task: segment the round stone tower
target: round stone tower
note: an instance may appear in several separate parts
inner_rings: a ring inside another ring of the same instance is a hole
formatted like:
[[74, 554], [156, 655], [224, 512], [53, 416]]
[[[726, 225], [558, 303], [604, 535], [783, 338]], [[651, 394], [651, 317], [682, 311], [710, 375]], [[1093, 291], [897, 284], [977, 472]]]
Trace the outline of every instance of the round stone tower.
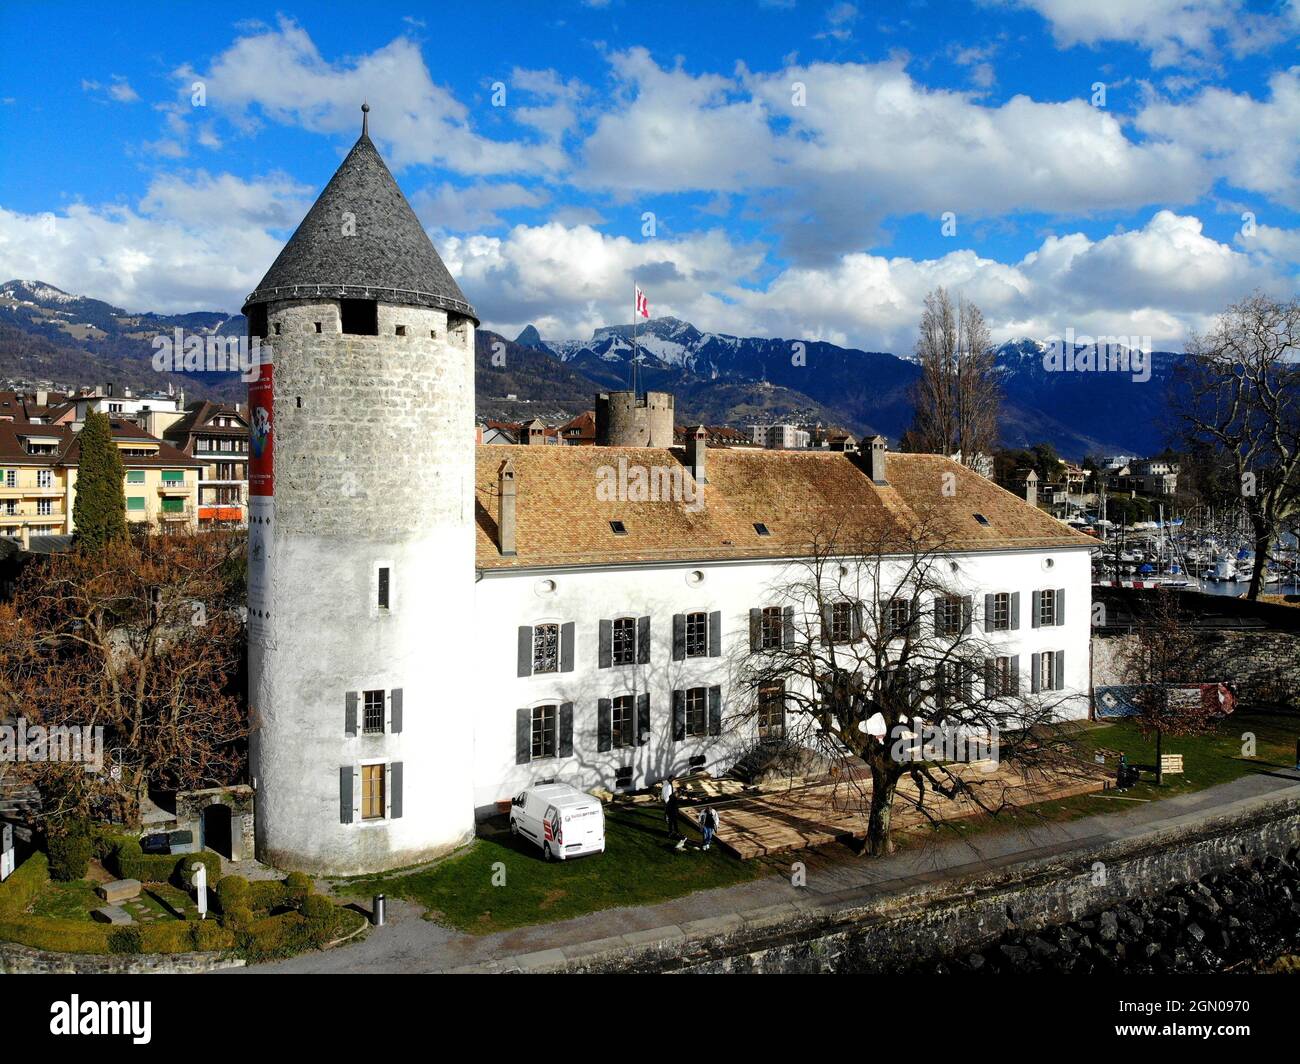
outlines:
[[474, 636], [474, 311], [453, 280], [370, 139], [363, 120], [362, 135], [245, 305], [250, 338], [262, 341], [259, 376], [250, 385], [249, 629], [250, 761], [256, 796], [257, 855], [279, 867], [350, 875], [408, 865], [456, 847], [474, 831], [471, 782]]
[[600, 445], [666, 448], [674, 445], [674, 395], [668, 392], [650, 391], [640, 395], [631, 390], [597, 394], [595, 401], [596, 443]]

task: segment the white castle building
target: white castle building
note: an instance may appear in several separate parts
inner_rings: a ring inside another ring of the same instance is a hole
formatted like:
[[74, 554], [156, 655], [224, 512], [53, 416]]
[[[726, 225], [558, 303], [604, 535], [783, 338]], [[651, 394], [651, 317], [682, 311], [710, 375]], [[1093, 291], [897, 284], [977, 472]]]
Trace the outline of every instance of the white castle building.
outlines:
[[[735, 662], [750, 646], [754, 620], [819, 533], [844, 524], [906, 526], [922, 510], [951, 522], [953, 582], [976, 604], [975, 623], [1017, 669], [1017, 683], [1060, 691], [1074, 717], [1087, 715], [1091, 541], [944, 456], [889, 454], [878, 437], [862, 453], [765, 451], [624, 445], [510, 448], [474, 445], [474, 311], [450, 275], [363, 128], [361, 137], [246, 304], [250, 335], [266, 339], [263, 370], [249, 390], [254, 424], [249, 517], [251, 775], [257, 795], [257, 856], [277, 866], [346, 874], [405, 866], [446, 852], [473, 836], [476, 818], [538, 779], [559, 779], [583, 788], [639, 788], [697, 765], [723, 770], [757, 740], [755, 724], [733, 724]], [[637, 469], [663, 472], [679, 488], [648, 501], [634, 491], [603, 491], [610, 478]]]

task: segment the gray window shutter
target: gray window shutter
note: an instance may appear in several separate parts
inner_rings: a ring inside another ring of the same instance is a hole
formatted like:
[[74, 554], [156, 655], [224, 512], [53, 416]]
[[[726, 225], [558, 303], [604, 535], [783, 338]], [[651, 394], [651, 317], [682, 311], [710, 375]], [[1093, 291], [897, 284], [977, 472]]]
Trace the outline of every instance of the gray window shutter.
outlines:
[[1040, 654], [1036, 653], [1031, 656], [1031, 693], [1038, 693], [1040, 690], [1040, 677], [1041, 659]]
[[749, 612], [750, 644], [751, 652], [759, 652], [762, 648], [762, 620], [763, 612], [761, 608], [751, 608]]
[[722, 728], [722, 712], [721, 689], [719, 685], [709, 686], [708, 695], [708, 731], [711, 736], [720, 736]]
[[995, 595], [990, 593], [984, 595], [984, 628], [985, 632], [994, 630], [995, 609], [994, 605]]
[[1031, 594], [1031, 628], [1038, 628], [1040, 623], [1040, 591], [1033, 591]]
[[598, 703], [598, 741], [597, 746], [598, 752], [606, 752], [612, 749], [612, 701], [608, 698], [599, 698]]
[[1064, 687], [1063, 670], [1064, 672], [1064, 650], [1059, 650], [1055, 652], [1054, 685], [1054, 690], [1062, 690]]
[[673, 731], [673, 742], [685, 741], [685, 690], [673, 690], [672, 697]]
[[390, 762], [389, 771], [389, 783], [390, 787], [389, 802], [389, 819], [397, 819], [403, 816], [403, 762]]
[[991, 698], [997, 697], [999, 693], [997, 689], [997, 670], [996, 659], [992, 658], [985, 659], [984, 674], [984, 685], [986, 697]]
[[516, 710], [516, 764], [528, 764], [531, 760], [532, 738], [532, 712], [530, 708], [524, 707]]
[[354, 738], [358, 733], [358, 691], [348, 691], [345, 697], [345, 736]]
[[863, 634], [862, 611], [862, 605], [854, 603], [850, 612], [851, 614], [851, 639], [855, 642], [861, 639]]
[[832, 642], [832, 607], [824, 603], [821, 608], [821, 637], [824, 644], [830, 645]]
[[933, 620], [934, 630], [936, 635], [944, 634], [943, 613], [943, 599], [939, 596], [935, 596], [933, 606]]
[[517, 661], [518, 670], [516, 674], [520, 677], [527, 677], [532, 675], [533, 653], [533, 629], [531, 625], [518, 626]]
[[612, 666], [612, 620], [599, 620], [598, 668], [604, 669]]
[[787, 649], [792, 648], [795, 642], [794, 608], [790, 605], [783, 608], [782, 618], [783, 623], [782, 646]]
[[1020, 592], [1012, 592], [1010, 598], [1010, 626], [1011, 630], [1019, 630], [1020, 626]]
[[649, 615], [638, 618], [637, 627], [637, 659], [639, 664], [649, 664], [651, 659], [650, 625], [651, 619]]
[[1020, 692], [1019, 681], [1019, 655], [1012, 656], [1010, 666], [1012, 695], [1019, 695]]
[[344, 824], [353, 823], [353, 767], [349, 765], [340, 766], [339, 774], [340, 802], [340, 822]]
[[1065, 623], [1065, 589], [1057, 589], [1055, 593], [1055, 624], [1062, 627]]
[[709, 614], [708, 623], [709, 656], [716, 657], [721, 656], [721, 611], [714, 611]]
[[401, 734], [403, 727], [403, 688], [394, 688], [390, 693], [390, 729], [393, 734]]
[[646, 744], [649, 740], [651, 729], [650, 700], [648, 692], [637, 695], [637, 722], [638, 744]]
[[573, 702], [563, 702], [559, 708], [559, 715], [558, 756], [563, 757], [573, 756]]
[[961, 605], [962, 613], [962, 634], [968, 633], [971, 629], [973, 610], [973, 601], [972, 596], [963, 596]]
[[672, 657], [674, 661], [685, 660], [685, 614], [674, 614], [672, 625]]
[[569, 622], [561, 625], [561, 639], [560, 672], [570, 672], [574, 670], [575, 630], [575, 622]]

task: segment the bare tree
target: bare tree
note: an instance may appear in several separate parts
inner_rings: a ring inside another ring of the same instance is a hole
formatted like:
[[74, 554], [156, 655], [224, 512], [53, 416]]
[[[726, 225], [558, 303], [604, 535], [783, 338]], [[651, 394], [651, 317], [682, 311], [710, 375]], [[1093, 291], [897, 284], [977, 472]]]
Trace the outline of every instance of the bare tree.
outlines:
[[993, 815], [1009, 804], [1005, 779], [971, 770], [961, 748], [987, 754], [1030, 780], [1084, 775], [1073, 730], [1060, 727], [1074, 696], [1060, 687], [1060, 659], [1045, 663], [1024, 659], [986, 634], [1002, 622], [976, 613], [973, 593], [963, 586], [949, 531], [936, 519], [919, 513], [915, 524], [856, 534], [840, 531], [816, 544], [808, 558], [790, 564], [786, 577], [770, 590], [781, 605], [751, 616], [751, 645], [736, 666], [742, 706], [735, 714], [755, 720], [759, 734], [783, 711], [785, 739], [827, 758], [847, 782], [870, 776], [865, 851], [874, 855], [892, 852], [892, 820], [901, 780], [910, 779], [917, 793], [909, 799], [925, 818], [934, 816], [936, 799], [966, 799]]
[[945, 288], [939, 288], [927, 295], [916, 350], [922, 372], [913, 389], [915, 416], [909, 439], [919, 450], [948, 455], [959, 454], [964, 464], [975, 467], [981, 455], [991, 455], [997, 444], [1000, 392], [994, 373], [994, 354], [989, 331], [978, 306], [960, 297], [955, 307]]
[[1194, 336], [1187, 345], [1188, 360], [1174, 374], [1175, 393], [1189, 447], [1209, 445], [1232, 476], [1251, 527], [1256, 564], [1247, 595], [1253, 600], [1261, 594], [1271, 549], [1288, 520], [1300, 515], [1300, 299], [1282, 302], [1258, 293], [1226, 309], [1206, 334]]
[[52, 820], [106, 810], [128, 823], [135, 823], [148, 788], [175, 789], [232, 782], [245, 764], [246, 713], [241, 688], [242, 623], [238, 613], [244, 538], [234, 533], [152, 535], [113, 543], [96, 553], [75, 552], [26, 567], [10, 604], [0, 606], [0, 716], [20, 717], [46, 728], [104, 728], [105, 768], [92, 776], [80, 765], [49, 763], [26, 766], [42, 793], [43, 813]]
[[1185, 622], [1177, 592], [1158, 590], [1145, 596], [1135, 605], [1136, 621], [1135, 629], [1120, 651], [1120, 666], [1126, 682], [1136, 688], [1133, 698], [1137, 711], [1135, 722], [1145, 736], [1155, 738], [1155, 766], [1157, 787], [1163, 784], [1162, 752], [1164, 736], [1193, 736], [1212, 730], [1218, 708], [1201, 698], [1199, 688], [1189, 692], [1186, 685], [1200, 677], [1206, 658], [1204, 643], [1196, 631]]

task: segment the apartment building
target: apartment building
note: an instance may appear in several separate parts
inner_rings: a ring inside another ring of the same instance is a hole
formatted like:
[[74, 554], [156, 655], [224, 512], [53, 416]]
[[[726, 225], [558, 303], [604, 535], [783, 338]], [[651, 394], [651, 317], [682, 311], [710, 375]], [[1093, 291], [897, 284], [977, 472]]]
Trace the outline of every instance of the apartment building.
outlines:
[[[75, 532], [74, 510], [80, 450], [79, 431], [67, 425], [46, 425], [16, 422], [0, 422], [0, 534], [26, 541], [32, 536], [71, 534]], [[162, 529], [197, 525], [196, 499], [200, 464], [149, 434], [131, 421], [110, 417], [113, 439], [123, 458], [127, 521]]]
[[199, 401], [189, 405], [181, 418], [164, 431], [164, 440], [185, 455], [202, 463], [198, 484], [197, 517], [200, 527], [216, 525], [247, 525], [249, 428], [247, 416], [242, 404], [231, 405]]

